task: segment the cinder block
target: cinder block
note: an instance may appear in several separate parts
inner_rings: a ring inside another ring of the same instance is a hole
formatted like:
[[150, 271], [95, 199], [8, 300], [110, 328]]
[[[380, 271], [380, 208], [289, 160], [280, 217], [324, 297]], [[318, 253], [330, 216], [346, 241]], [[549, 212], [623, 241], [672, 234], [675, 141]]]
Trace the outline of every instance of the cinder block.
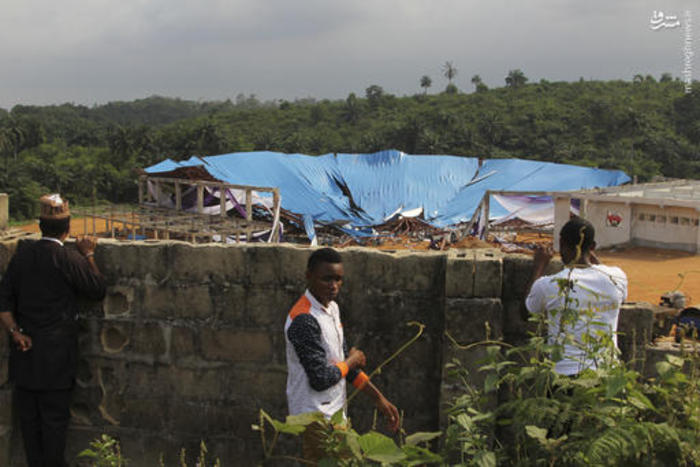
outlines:
[[626, 361], [637, 360], [644, 358], [646, 346], [651, 343], [654, 323], [654, 319], [653, 310], [650, 304], [642, 302], [637, 303], [627, 303], [622, 305], [618, 321], [618, 346], [621, 352], [622, 359]]
[[474, 297], [500, 297], [502, 290], [502, 282], [503, 278], [502, 261], [503, 255], [499, 250], [491, 249], [486, 249], [482, 250], [474, 250], [475, 259], [474, 278]]
[[[441, 393], [441, 404], [448, 404], [461, 389], [463, 382], [458, 378], [450, 377], [449, 371], [444, 365], [455, 362], [466, 377], [466, 383], [474, 387], [483, 388], [487, 373], [480, 370], [484, 360], [487, 356], [487, 347], [494, 344], [477, 344], [486, 340], [501, 340], [503, 325], [503, 307], [500, 299], [483, 299], [449, 300], [446, 307], [445, 322], [445, 332], [446, 336], [443, 349], [443, 371]], [[445, 417], [443, 412], [441, 418], [444, 423]]]
[[454, 253], [450, 253], [447, 259], [445, 278], [446, 297], [451, 298], [469, 298], [474, 296], [474, 281], [475, 265], [473, 252], [469, 250], [463, 250]]
[[175, 326], [171, 328], [170, 335], [170, 345], [169, 349], [171, 358], [179, 358], [191, 356], [195, 355], [194, 332], [191, 328]]
[[472, 299], [451, 299], [447, 301], [445, 312], [445, 329], [459, 344], [469, 344], [483, 340], [487, 338], [487, 332], [486, 323], [488, 323], [489, 334], [488, 338], [492, 340], [501, 338], [503, 334], [503, 306], [501, 300], [497, 298], [476, 298]]
[[512, 344], [518, 344], [525, 343], [529, 336], [528, 332], [536, 330], [536, 324], [530, 322], [523, 317], [523, 302], [519, 300], [503, 301], [503, 332], [505, 340]]
[[[281, 244], [277, 246], [279, 258], [279, 262], [280, 280], [285, 284], [302, 290], [306, 281], [305, 275], [308, 259], [311, 254], [314, 250], [308, 247], [302, 247], [294, 245]], [[344, 251], [340, 251], [344, 261], [345, 263]]]
[[131, 287], [120, 285], [117, 285], [108, 287], [106, 296], [103, 302], [103, 309], [106, 317], [122, 317], [130, 315], [132, 310], [132, 304], [134, 300], [134, 289]]
[[254, 286], [264, 286], [277, 285], [283, 282], [282, 280], [280, 248], [274, 245], [249, 245], [244, 249], [247, 272], [247, 281]]
[[162, 357], [166, 351], [166, 344], [164, 334], [166, 329], [157, 324], [148, 324], [134, 323], [130, 332], [130, 341], [125, 351], [131, 353], [148, 356], [154, 358]]
[[167, 378], [168, 383], [172, 389], [171, 397], [176, 398], [188, 398], [198, 400], [219, 400], [225, 397], [232, 388], [222, 384], [221, 369], [189, 369], [174, 367], [170, 367], [166, 370], [159, 372], [161, 378]]
[[217, 320], [223, 323], [244, 326], [247, 318], [246, 308], [247, 290], [246, 286], [239, 284], [229, 284], [218, 287], [213, 287], [210, 289], [212, 305], [212, 311]]
[[445, 289], [446, 259], [446, 255], [442, 253], [423, 253], [419, 254], [399, 253], [394, 256], [392, 271], [396, 276], [387, 279], [393, 279], [396, 289], [418, 292], [426, 292], [432, 295], [437, 289], [441, 294]]
[[524, 254], [508, 254], [503, 257], [503, 272], [502, 295], [502, 300], [524, 300], [526, 289], [532, 274], [532, 257]]
[[129, 323], [120, 323], [104, 322], [100, 332], [100, 336], [101, 350], [108, 354], [117, 354], [122, 353], [130, 341], [130, 328], [133, 326]]
[[139, 278], [150, 277], [157, 282], [166, 280], [170, 272], [168, 257], [170, 244], [166, 242], [148, 243], [142, 242], [126, 243], [110, 240], [101, 240], [95, 252], [95, 259], [100, 269], [109, 283], [114, 283], [127, 278]]
[[277, 326], [280, 330], [283, 326], [287, 314], [297, 299], [301, 296], [302, 291], [290, 302], [290, 294], [286, 293], [282, 286], [278, 286], [273, 288], [258, 286], [260, 287], [252, 286], [247, 289], [245, 305], [246, 322], [254, 326], [266, 327], [269, 326]]
[[147, 284], [144, 288], [143, 309], [143, 316], [153, 318], [193, 318], [204, 319], [212, 315], [213, 307], [208, 285], [161, 286], [156, 284]]
[[[400, 265], [393, 254], [379, 251], [373, 251], [367, 250], [362, 252], [358, 252], [357, 255], [364, 256], [364, 270], [359, 278], [355, 273], [352, 277], [348, 275], [347, 282], [353, 281], [352, 288], [357, 290], [361, 283], [365, 286], [382, 290], [397, 290], [396, 283], [399, 273]], [[404, 273], [410, 273], [408, 270]]]
[[272, 357], [272, 348], [269, 334], [266, 332], [256, 331], [203, 329], [200, 334], [202, 354], [204, 358], [212, 360], [220, 360], [232, 362], [261, 361], [270, 361]]
[[246, 266], [245, 247], [234, 245], [221, 245], [217, 244], [199, 245], [193, 245], [182, 243], [177, 243], [170, 246], [170, 266], [169, 279], [176, 282], [186, 282], [192, 284], [206, 283], [213, 282], [218, 283], [244, 281], [246, 277]]

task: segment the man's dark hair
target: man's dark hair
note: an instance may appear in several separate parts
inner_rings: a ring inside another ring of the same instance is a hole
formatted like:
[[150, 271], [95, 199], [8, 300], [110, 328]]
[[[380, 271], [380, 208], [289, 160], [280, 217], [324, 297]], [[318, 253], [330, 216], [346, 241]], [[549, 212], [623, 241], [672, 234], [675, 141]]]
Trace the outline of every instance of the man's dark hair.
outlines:
[[39, 223], [39, 227], [41, 231], [43, 236], [47, 237], [58, 238], [62, 236], [65, 233], [69, 232], [70, 226], [70, 217], [66, 217], [61, 219], [52, 219], [40, 218]]
[[325, 263], [342, 263], [342, 259], [339, 253], [335, 250], [331, 248], [323, 248], [313, 252], [308, 260], [307, 267], [307, 271], [313, 271], [318, 264]]
[[560, 241], [574, 248], [581, 243], [581, 254], [589, 251], [595, 240], [595, 230], [592, 224], [588, 221], [580, 217], [574, 217], [562, 227], [560, 234]]

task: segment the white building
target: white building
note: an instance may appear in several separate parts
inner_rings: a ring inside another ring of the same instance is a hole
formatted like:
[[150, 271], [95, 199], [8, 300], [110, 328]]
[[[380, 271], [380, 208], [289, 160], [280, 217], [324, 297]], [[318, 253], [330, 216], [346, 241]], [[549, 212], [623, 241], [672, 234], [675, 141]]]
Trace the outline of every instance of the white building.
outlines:
[[700, 212], [700, 180], [676, 180], [678, 181], [621, 186], [571, 192], [554, 192], [555, 214], [554, 239], [555, 249], [559, 249], [559, 230], [569, 220], [571, 205], [579, 200], [581, 215], [592, 223], [596, 230], [596, 242], [598, 248], [620, 245], [632, 245], [674, 249], [697, 253], [700, 253], [700, 229], [698, 225]]

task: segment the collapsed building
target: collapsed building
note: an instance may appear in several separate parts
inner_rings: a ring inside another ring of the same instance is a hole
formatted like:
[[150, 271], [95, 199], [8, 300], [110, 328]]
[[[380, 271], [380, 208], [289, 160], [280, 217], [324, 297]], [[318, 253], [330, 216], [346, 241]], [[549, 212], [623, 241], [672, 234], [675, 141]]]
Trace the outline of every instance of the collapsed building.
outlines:
[[[264, 152], [235, 153], [176, 161], [168, 159], [145, 169], [140, 188], [140, 204], [199, 214], [209, 213], [223, 217], [246, 219], [246, 236], [215, 234], [217, 241], [285, 240], [332, 244], [356, 244], [377, 238], [411, 235], [424, 241], [447, 235], [453, 239], [475, 234], [484, 237], [490, 223], [501, 223], [517, 219], [528, 224], [551, 228], [554, 224], [552, 192], [616, 186], [631, 180], [624, 172], [520, 159], [483, 159], [442, 155], [409, 155], [393, 149], [370, 154], [329, 154], [318, 156]], [[189, 187], [187, 193], [177, 192], [178, 180], [186, 180]], [[167, 194], [163, 190], [164, 183], [173, 186]], [[253, 225], [253, 221], [267, 222], [265, 225]]]

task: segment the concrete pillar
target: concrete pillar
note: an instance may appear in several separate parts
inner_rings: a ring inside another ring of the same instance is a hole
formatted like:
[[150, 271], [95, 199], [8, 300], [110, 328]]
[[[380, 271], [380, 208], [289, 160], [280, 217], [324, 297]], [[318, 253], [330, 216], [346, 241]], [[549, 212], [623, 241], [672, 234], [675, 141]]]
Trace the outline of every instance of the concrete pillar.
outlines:
[[7, 228], [9, 223], [9, 195], [5, 193], [0, 193], [0, 230]]
[[558, 252], [559, 250], [559, 234], [562, 228], [570, 218], [570, 214], [571, 196], [563, 194], [565, 195], [554, 195], [554, 219], [553, 242], [554, 250]]

